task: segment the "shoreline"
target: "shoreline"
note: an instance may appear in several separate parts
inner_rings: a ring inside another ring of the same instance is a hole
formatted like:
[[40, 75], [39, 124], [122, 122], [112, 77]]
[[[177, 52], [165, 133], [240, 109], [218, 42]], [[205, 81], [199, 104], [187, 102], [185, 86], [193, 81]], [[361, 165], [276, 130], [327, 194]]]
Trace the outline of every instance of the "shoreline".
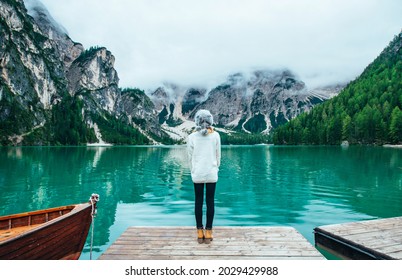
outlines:
[[[1, 145], [0, 147], [122, 147], [126, 146], [155, 147], [160, 147], [185, 146], [187, 143], [175, 144], [150, 144], [132, 145], [104, 143], [84, 143], [86, 144], [74, 145]], [[270, 143], [269, 144], [263, 143], [258, 144], [222, 144], [222, 146], [262, 146], [271, 147], [275, 146], [280, 147], [298, 147], [296, 146], [303, 147], [320, 147], [324, 146], [333, 147], [339, 146], [337, 145], [277, 145]], [[402, 144], [385, 144], [383, 145], [351, 145], [345, 146], [339, 145], [343, 147], [358, 146], [380, 147], [389, 148], [397, 148], [402, 149]]]
[[383, 147], [390, 148], [398, 148], [402, 149], [402, 144], [398, 145], [385, 144], [384, 146], [383, 144]]
[[108, 147], [113, 146], [113, 144], [105, 143], [87, 143], [86, 146], [89, 147]]

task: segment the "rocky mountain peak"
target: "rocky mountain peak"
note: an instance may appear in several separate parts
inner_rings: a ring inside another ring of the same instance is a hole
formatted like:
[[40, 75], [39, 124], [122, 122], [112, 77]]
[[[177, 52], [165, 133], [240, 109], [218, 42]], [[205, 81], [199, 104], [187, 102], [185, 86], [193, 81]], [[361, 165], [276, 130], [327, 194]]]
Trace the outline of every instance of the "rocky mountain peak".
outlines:
[[291, 70], [260, 70], [247, 73], [238, 72], [228, 76], [226, 80], [210, 90], [190, 88], [177, 90], [178, 87], [174, 87], [174, 94], [169, 94], [173, 88], [160, 87], [150, 94], [157, 105], [156, 108], [159, 112], [160, 122], [168, 124], [170, 127], [181, 126], [182, 121], [192, 120], [197, 110], [202, 109], [209, 109], [213, 115], [216, 125], [250, 133], [268, 133], [277, 126], [286, 122], [302, 112], [307, 111], [315, 105], [329, 98], [330, 94], [339, 92], [341, 88], [328, 87], [322, 88], [318, 92], [311, 90]]
[[157, 119], [145, 95], [136, 99], [129, 98], [135, 94], [122, 94], [118, 86], [119, 78], [114, 66], [115, 58], [105, 47], [92, 47], [85, 51], [82, 45], [71, 40], [67, 33], [51, 16], [43, 5], [39, 1], [26, 0], [27, 10], [22, 0], [0, 0], [0, 62], [1, 66], [0, 87], [0, 142], [5, 145], [34, 144], [77, 144], [101, 140], [117, 143], [148, 143], [152, 140], [142, 128], [147, 122], [151, 123], [149, 131], [157, 131], [160, 138], [166, 137], [159, 128], [154, 128]]
[[[27, 16], [27, 11], [22, 1], [1, 1], [0, 10], [0, 39], [0, 53], [2, 54], [0, 59], [3, 90], [9, 94], [9, 102], [12, 99], [18, 103], [18, 107], [25, 110], [36, 104], [45, 109], [51, 108], [54, 101], [59, 95], [59, 91], [66, 83], [62, 64], [50, 41], [31, 17]], [[34, 121], [40, 123], [44, 120], [42, 115], [35, 111], [36, 119], [41, 119]]]
[[82, 53], [71, 65], [66, 75], [66, 76], [69, 81], [69, 91], [70, 95], [78, 94], [84, 97], [84, 102], [86, 106], [87, 115], [90, 115], [90, 112], [100, 112], [103, 110], [113, 115], [115, 111], [120, 94], [120, 90], [118, 86], [119, 79], [117, 72], [114, 68], [115, 57], [105, 47], [92, 47]]
[[228, 76], [226, 80], [212, 88], [206, 86], [189, 87], [167, 82], [152, 92], [146, 93], [139, 89], [120, 89], [118, 73], [114, 68], [115, 58], [105, 47], [91, 47], [85, 50], [81, 44], [73, 41], [62, 26], [55, 21], [44, 6], [37, 0], [25, 0], [26, 9], [22, 0], [0, 0], [0, 140], [2, 144], [76, 144], [99, 140], [99, 143], [110, 142], [119, 144], [168, 143], [175, 141], [184, 141], [194, 125], [193, 118], [197, 109], [206, 109], [210, 110], [219, 129], [267, 134], [274, 128], [328, 98], [328, 91], [335, 95], [339, 90], [331, 87], [311, 90], [290, 70], [260, 70], [247, 73], [239, 72]]
[[28, 14], [33, 17], [37, 25], [40, 30], [49, 40], [52, 45], [57, 51], [59, 56], [63, 62], [66, 70], [70, 67], [71, 63], [84, 51], [84, 47], [79, 43], [72, 41], [67, 32], [65, 28], [55, 21], [46, 8], [40, 1], [36, 0], [24, 0], [26, 6]]
[[93, 47], [85, 51], [72, 63], [67, 75], [70, 82], [70, 92], [73, 93], [79, 92], [85, 90], [93, 91], [103, 89], [107, 87], [118, 85], [119, 80], [117, 72], [114, 68], [115, 57], [105, 47]]

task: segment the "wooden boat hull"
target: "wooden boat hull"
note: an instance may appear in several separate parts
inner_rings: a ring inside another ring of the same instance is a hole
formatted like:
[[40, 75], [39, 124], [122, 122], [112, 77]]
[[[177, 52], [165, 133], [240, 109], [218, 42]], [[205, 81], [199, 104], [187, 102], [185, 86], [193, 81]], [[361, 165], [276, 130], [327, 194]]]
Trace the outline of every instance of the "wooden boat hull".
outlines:
[[[79, 258], [87, 237], [92, 221], [92, 203], [80, 204], [49, 209], [2, 217], [0, 217], [0, 260], [8, 260], [12, 259], [27, 260], [47, 260], [64, 259], [75, 260]], [[7, 237], [7, 234], [11, 235]]]

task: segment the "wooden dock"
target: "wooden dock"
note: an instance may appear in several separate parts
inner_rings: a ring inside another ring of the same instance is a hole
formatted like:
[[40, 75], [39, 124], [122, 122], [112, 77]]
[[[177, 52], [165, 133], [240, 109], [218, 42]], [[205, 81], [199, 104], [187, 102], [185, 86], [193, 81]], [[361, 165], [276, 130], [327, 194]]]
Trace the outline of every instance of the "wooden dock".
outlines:
[[356, 222], [341, 224], [321, 226], [314, 229], [314, 233], [316, 246], [320, 247], [344, 259], [402, 259], [402, 217], [391, 218]]
[[277, 260], [286, 259], [319, 260], [325, 259], [317, 249], [310, 243], [295, 229], [291, 227], [215, 227], [213, 232], [214, 240], [209, 244], [197, 244], [196, 231], [194, 227], [130, 227], [98, 258], [102, 260], [196, 260], [200, 259], [209, 260], [220, 259], [218, 260], [267, 259], [273, 259]]

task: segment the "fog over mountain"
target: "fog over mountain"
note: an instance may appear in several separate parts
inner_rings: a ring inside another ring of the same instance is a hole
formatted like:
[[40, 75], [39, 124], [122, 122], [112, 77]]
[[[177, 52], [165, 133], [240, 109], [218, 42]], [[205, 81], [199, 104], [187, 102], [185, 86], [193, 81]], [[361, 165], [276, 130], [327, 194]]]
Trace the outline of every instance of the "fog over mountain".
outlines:
[[[93, 144], [162, 144], [183, 143], [194, 127], [194, 114], [199, 109], [209, 109], [214, 116], [216, 127], [223, 134], [225, 143], [261, 143], [276, 128], [318, 104], [338, 94], [345, 85], [340, 77], [317, 88], [320, 75], [315, 82], [304, 78], [307, 73], [294, 66], [303, 62], [304, 54], [289, 52], [289, 57], [284, 59], [282, 55], [287, 53], [287, 47], [297, 47], [297, 41], [291, 46], [282, 41], [283, 50], [274, 52], [270, 48], [270, 44], [265, 44], [265, 52], [252, 51], [268, 33], [260, 32], [252, 38], [236, 31], [237, 41], [228, 46], [219, 56], [220, 43], [230, 39], [231, 28], [239, 27], [231, 17], [218, 17], [217, 10], [210, 11], [222, 25], [229, 28], [226, 33], [215, 33], [215, 40], [203, 42], [201, 29], [196, 33], [187, 32], [194, 30], [186, 25], [176, 25], [184, 32], [182, 36], [190, 46], [207, 47], [189, 57], [169, 56], [169, 50], [174, 47], [169, 42], [174, 37], [171, 29], [164, 34], [164, 43], [160, 42], [151, 49], [157, 58], [161, 50], [167, 50], [164, 54], [172, 63], [160, 60], [157, 69], [170, 69], [163, 75], [153, 72], [140, 61], [130, 61], [128, 54], [134, 44], [129, 39], [137, 35], [124, 29], [109, 30], [101, 25], [94, 29], [99, 36], [99, 42], [89, 44], [76, 38], [73, 32], [67, 32], [70, 28], [61, 20], [37, 0], [0, 0], [0, 37], [1, 63], [0, 90], [0, 144], [5, 145], [62, 145]], [[127, 32], [124, 37], [115, 37], [125, 49], [125, 53], [115, 52], [104, 46], [102, 34], [118, 33]], [[127, 62], [134, 71], [140, 65], [142, 79], [126, 79], [127, 71], [116, 67], [117, 61]], [[221, 58], [230, 57], [237, 48], [247, 52], [249, 56], [238, 54], [227, 63], [203, 59], [205, 54]], [[95, 20], [90, 13], [82, 17], [78, 17], [84, 8], [75, 6], [76, 12], [70, 12], [85, 30], [86, 20]], [[135, 14], [140, 24], [142, 18], [154, 20], [155, 28], [164, 31], [159, 20], [148, 14]], [[179, 74], [180, 70], [190, 66], [195, 61], [200, 61], [209, 67], [207, 72], [198, 66]], [[240, 64], [260, 55], [261, 64]], [[185, 14], [182, 10], [187, 4], [182, 3], [175, 13], [190, 18], [191, 14]], [[277, 54], [278, 58], [266, 64], [266, 54]], [[320, 59], [320, 53], [318, 48], [315, 59], [310, 61], [313, 68]], [[281, 36], [300, 39], [300, 34], [292, 32]], [[354, 60], [342, 71], [349, 73], [355, 64]], [[238, 14], [233, 10], [238, 19], [251, 18], [244, 14]], [[153, 9], [160, 8], [161, 2], [153, 1]], [[147, 38], [142, 30], [138, 32], [138, 38]], [[275, 37], [270, 37], [272, 45], [278, 44]], [[148, 7], [150, 2], [134, 1]], [[262, 18], [252, 18], [264, 26]], [[199, 3], [197, 13], [206, 7]], [[113, 6], [110, 10], [111, 15], [119, 7]], [[275, 64], [282, 58], [285, 66]], [[149, 78], [149, 88], [143, 86]], [[110, 17], [110, 27], [114, 26]], [[251, 6], [258, 2], [251, 1]], [[169, 12], [169, 5], [164, 12]], [[181, 41], [180, 46], [187, 46]], [[329, 61], [336, 58], [329, 56]]]
[[116, 57], [115, 67], [119, 74], [121, 87], [138, 87], [145, 90], [156, 88], [164, 82], [172, 82], [186, 86], [213, 86], [225, 81], [227, 76], [237, 72], [253, 72], [254, 70], [287, 68], [298, 74], [306, 84], [312, 87], [350, 81], [360, 74], [369, 63], [375, 58], [394, 35], [399, 33], [402, 25], [402, 1], [398, 0], [375, 1], [353, 0], [328, 1], [316, 0], [291, 1], [261, 0], [239, 1], [225, 0], [215, 1], [211, 0], [201, 1], [175, 0], [170, 1], [126, 0], [113, 1], [103, 0], [76, 0], [64, 1], [42, 0], [56, 21], [67, 29], [71, 38], [83, 44], [86, 49], [92, 46], [103, 46], [110, 50]]

